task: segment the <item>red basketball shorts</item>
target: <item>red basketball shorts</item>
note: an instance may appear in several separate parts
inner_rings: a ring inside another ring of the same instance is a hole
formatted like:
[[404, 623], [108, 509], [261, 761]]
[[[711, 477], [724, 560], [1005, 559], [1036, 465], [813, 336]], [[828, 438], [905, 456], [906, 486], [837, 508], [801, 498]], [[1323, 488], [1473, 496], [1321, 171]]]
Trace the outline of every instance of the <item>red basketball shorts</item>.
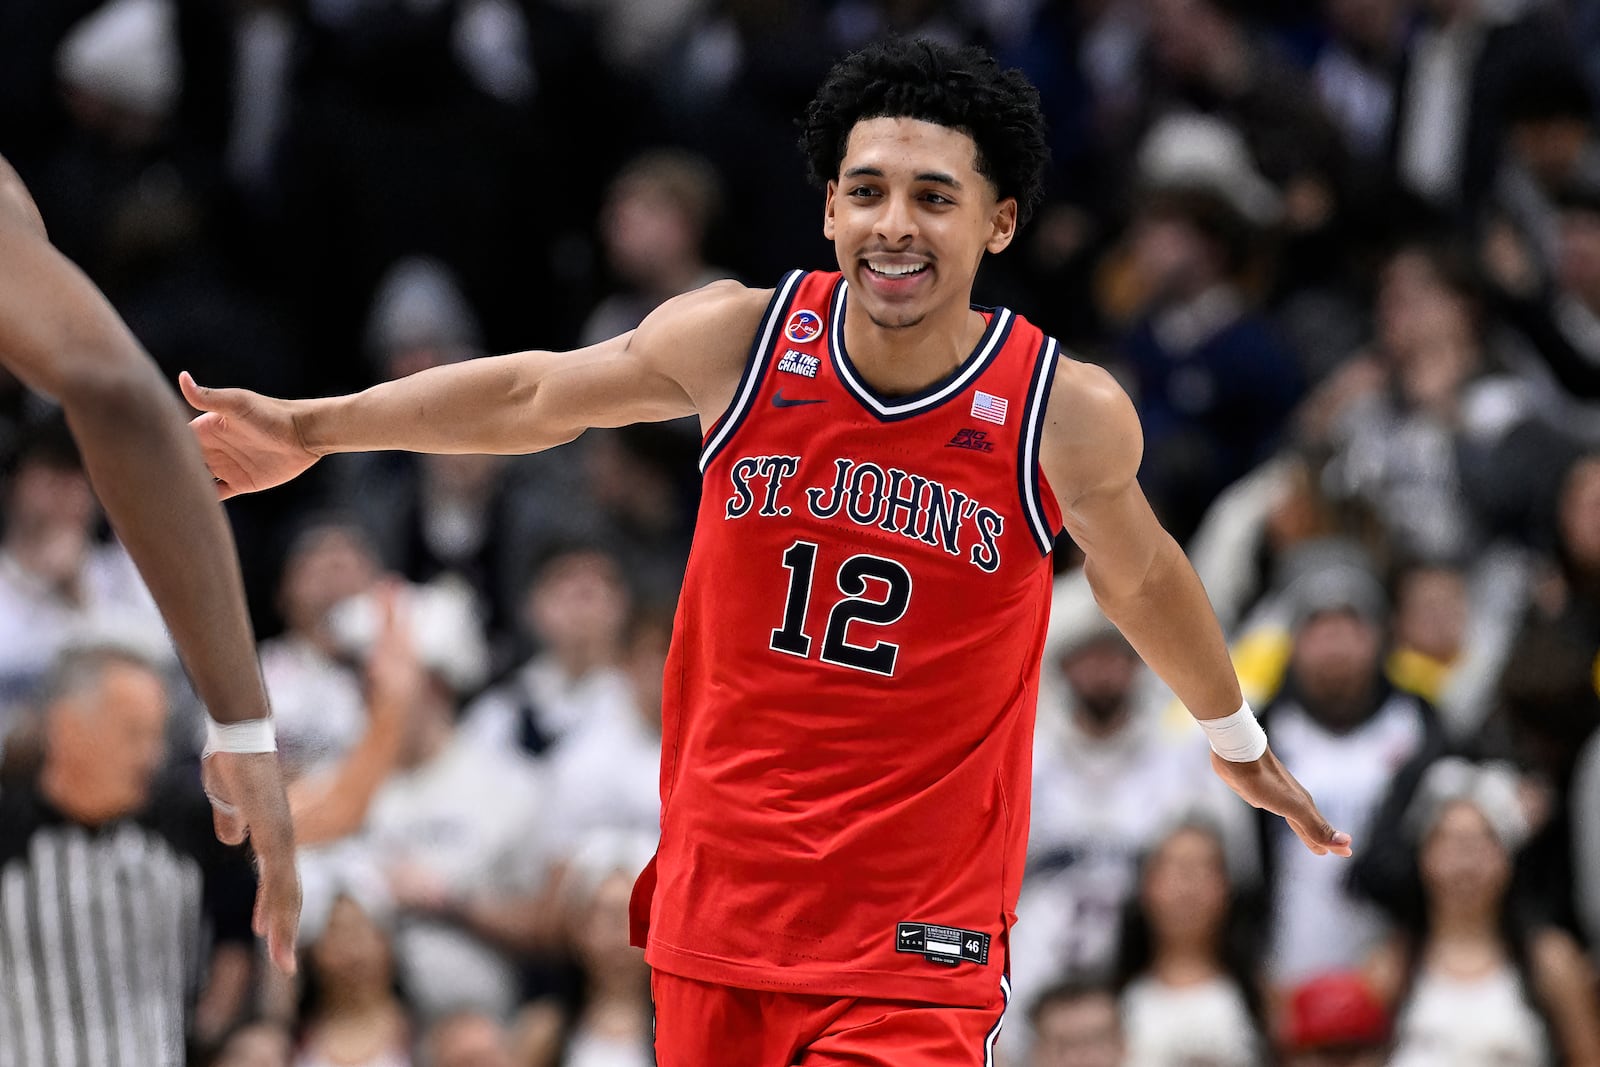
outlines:
[[981, 1007], [955, 1007], [899, 1001], [805, 995], [741, 989], [655, 972], [651, 981], [656, 1017], [655, 1047], [658, 1067], [994, 1067], [996, 1043], [1009, 994], [1009, 985], [996, 990], [995, 1003]]

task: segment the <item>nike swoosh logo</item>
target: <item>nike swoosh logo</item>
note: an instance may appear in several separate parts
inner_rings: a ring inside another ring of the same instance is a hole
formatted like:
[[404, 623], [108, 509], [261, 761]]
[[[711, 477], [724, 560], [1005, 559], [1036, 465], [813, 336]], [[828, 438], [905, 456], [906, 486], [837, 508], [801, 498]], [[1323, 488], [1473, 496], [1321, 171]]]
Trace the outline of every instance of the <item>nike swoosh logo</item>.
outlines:
[[779, 408], [821, 403], [826, 402], [825, 398], [805, 399], [784, 398], [781, 388], [772, 398], [772, 403]]

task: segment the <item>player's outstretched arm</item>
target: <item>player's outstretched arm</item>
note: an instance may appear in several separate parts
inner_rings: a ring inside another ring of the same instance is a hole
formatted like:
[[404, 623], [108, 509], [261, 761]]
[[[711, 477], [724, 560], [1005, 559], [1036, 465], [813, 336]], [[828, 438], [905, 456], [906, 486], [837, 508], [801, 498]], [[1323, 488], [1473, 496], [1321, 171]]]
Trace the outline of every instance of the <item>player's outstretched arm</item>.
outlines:
[[[1064, 359], [1058, 368], [1041, 449], [1041, 464], [1058, 498], [1068, 531], [1086, 555], [1085, 572], [1100, 608], [1198, 719], [1222, 718], [1240, 709], [1243, 700], [1220, 626], [1197, 575], [1180, 548], [1156, 519], [1136, 480], [1143, 444], [1137, 416], [1122, 389], [1102, 369]], [[1307, 847], [1320, 854], [1350, 855], [1350, 836], [1334, 829], [1317, 809], [1311, 797], [1268, 749], [1260, 758], [1243, 764], [1212, 758], [1219, 775], [1248, 803], [1284, 816]]]
[[[267, 711], [232, 537], [172, 391], [107, 302], [83, 274], [48, 243], [38, 214], [14, 172], [0, 160], [0, 361], [31, 387], [58, 399], [81, 450], [86, 469], [111, 522], [158, 603], [200, 697], [216, 720], [223, 723], [263, 717]], [[219, 835], [233, 842], [250, 833], [260, 865], [257, 925], [279, 965], [291, 966], [299, 897], [288, 812], [274, 754], [215, 756], [207, 772], [224, 783], [239, 813], [218, 819]]]
[[431, 369], [347, 396], [301, 400], [276, 399], [245, 390], [205, 388], [185, 374], [179, 381], [184, 394], [202, 414], [192, 424], [222, 497], [269, 488], [299, 475], [324, 454], [394, 449], [431, 453], [524, 454], [567, 443], [587, 429], [666, 420], [698, 413], [713, 418], [730, 404], [746, 352], [771, 293], [721, 281], [666, 302], [634, 331], [584, 349], [563, 353], [533, 351], [483, 358]]

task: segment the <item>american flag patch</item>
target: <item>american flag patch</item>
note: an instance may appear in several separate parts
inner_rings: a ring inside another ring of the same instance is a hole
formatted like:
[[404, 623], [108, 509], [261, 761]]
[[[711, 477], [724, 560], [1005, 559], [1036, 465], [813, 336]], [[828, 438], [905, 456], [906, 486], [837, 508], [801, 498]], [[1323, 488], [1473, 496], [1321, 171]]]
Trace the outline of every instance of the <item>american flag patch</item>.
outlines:
[[971, 412], [972, 416], [998, 425], [1003, 425], [1007, 416], [1008, 400], [981, 391], [977, 391], [972, 403]]

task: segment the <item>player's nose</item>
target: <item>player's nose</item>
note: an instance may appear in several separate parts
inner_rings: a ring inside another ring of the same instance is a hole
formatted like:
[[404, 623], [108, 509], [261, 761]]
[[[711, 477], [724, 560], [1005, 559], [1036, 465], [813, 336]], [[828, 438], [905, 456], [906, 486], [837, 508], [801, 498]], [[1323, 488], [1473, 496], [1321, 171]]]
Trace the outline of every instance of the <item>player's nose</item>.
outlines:
[[875, 236], [884, 243], [892, 247], [899, 246], [915, 239], [917, 232], [915, 217], [908, 197], [899, 195], [890, 195], [883, 198], [882, 206], [875, 220]]

